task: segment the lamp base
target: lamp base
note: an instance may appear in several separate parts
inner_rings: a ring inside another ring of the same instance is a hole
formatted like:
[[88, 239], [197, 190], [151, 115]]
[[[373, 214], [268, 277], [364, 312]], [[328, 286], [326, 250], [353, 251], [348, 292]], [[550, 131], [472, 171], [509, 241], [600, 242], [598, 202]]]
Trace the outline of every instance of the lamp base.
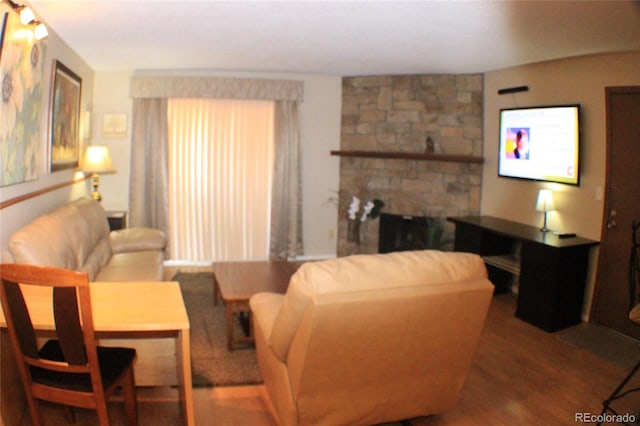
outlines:
[[92, 198], [99, 202], [102, 200], [102, 197], [98, 190], [99, 184], [99, 175], [94, 173], [92, 176], [92, 180], [93, 190], [91, 194]]
[[549, 231], [549, 230], [547, 227], [547, 213], [545, 210], [544, 215], [544, 220], [543, 225], [540, 229], [541, 232], [545, 233]]

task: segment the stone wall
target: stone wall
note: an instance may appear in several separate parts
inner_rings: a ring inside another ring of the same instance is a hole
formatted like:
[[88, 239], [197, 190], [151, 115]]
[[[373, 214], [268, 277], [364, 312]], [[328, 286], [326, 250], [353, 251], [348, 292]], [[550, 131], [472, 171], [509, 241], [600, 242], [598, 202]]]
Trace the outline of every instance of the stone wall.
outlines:
[[[482, 157], [483, 145], [483, 76], [475, 75], [429, 75], [350, 77], [343, 79], [341, 142], [341, 150], [389, 151], [398, 152], [425, 153], [426, 140], [429, 136], [436, 147], [436, 153]], [[378, 220], [368, 220], [360, 226], [360, 244], [350, 243], [347, 239], [348, 220], [345, 215], [353, 196], [357, 194], [362, 200], [379, 199], [386, 203], [383, 212], [403, 215], [439, 217], [479, 214], [482, 171], [482, 164], [398, 159], [380, 159], [341, 157], [338, 240], [338, 256], [354, 253], [376, 253], [378, 245]], [[454, 228], [447, 225], [449, 232]]]

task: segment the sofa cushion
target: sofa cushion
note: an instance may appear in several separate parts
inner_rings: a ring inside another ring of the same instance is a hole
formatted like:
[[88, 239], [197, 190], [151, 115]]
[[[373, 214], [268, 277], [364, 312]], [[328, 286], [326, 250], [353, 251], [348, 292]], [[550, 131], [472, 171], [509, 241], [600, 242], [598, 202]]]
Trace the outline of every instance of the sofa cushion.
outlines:
[[86, 237], [87, 227], [86, 222], [77, 220], [77, 215], [74, 209], [69, 205], [63, 205], [51, 213], [41, 216], [12, 235], [9, 242], [9, 249], [15, 263], [37, 264], [44, 266], [49, 266], [75, 270], [83, 263], [84, 257], [88, 255], [93, 247], [89, 245]]
[[351, 292], [374, 289], [387, 289], [420, 286], [435, 286], [479, 280], [487, 277], [487, 271], [481, 258], [475, 254], [463, 253], [447, 253], [427, 250], [374, 255], [358, 255], [318, 262], [304, 263], [293, 276], [279, 312], [275, 319], [270, 339], [273, 352], [281, 361], [285, 360], [292, 340], [309, 302], [314, 295]]
[[138, 227], [134, 228], [128, 228], [111, 232], [110, 235], [111, 246], [114, 253], [130, 252], [152, 250], [158, 250], [163, 251], [166, 246], [166, 236], [162, 231], [149, 228]]
[[137, 252], [114, 254], [108, 264], [100, 270], [94, 281], [163, 281], [163, 253], [160, 251], [142, 251]]
[[98, 201], [88, 197], [83, 197], [68, 204], [77, 211], [78, 215], [77, 220], [81, 220], [85, 222], [87, 226], [86, 239], [87, 237], [87, 244], [91, 247], [93, 247], [102, 239], [108, 238], [109, 232], [109, 225], [106, 213]]
[[108, 240], [109, 229], [106, 215], [98, 202], [90, 198], [85, 197], [59, 207], [50, 213], [41, 216], [12, 235], [8, 246], [14, 262], [50, 266], [87, 272], [91, 280], [99, 269], [107, 264], [111, 256], [111, 247]]
[[111, 248], [107, 239], [101, 239], [85, 260], [84, 264], [76, 269], [80, 272], [86, 272], [89, 276], [89, 280], [93, 281], [101, 269], [108, 264], [112, 254]]

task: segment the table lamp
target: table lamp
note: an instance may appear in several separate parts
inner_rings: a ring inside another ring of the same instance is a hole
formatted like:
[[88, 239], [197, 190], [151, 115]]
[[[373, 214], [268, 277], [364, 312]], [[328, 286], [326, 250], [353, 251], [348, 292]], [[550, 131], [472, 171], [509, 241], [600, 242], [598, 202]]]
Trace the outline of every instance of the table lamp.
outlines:
[[93, 191], [91, 195], [94, 200], [101, 201], [102, 197], [98, 191], [99, 181], [99, 174], [108, 174], [115, 173], [112, 162], [109, 150], [106, 146], [96, 146], [92, 145], [87, 147], [83, 158], [81, 171], [85, 173], [91, 173], [92, 177]]
[[540, 232], [548, 232], [549, 230], [547, 227], [547, 212], [555, 210], [554, 203], [553, 194], [551, 190], [543, 189], [539, 191], [537, 202], [536, 210], [544, 213], [544, 220], [542, 228], [540, 228]]

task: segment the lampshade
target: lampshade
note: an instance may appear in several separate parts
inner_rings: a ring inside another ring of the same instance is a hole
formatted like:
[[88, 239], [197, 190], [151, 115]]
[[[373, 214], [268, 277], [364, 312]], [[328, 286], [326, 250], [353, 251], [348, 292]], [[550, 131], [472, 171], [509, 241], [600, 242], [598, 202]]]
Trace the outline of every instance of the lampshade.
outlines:
[[92, 145], [87, 147], [83, 158], [81, 170], [86, 173], [100, 174], [115, 173], [115, 170], [113, 166], [109, 149], [105, 146], [96, 146]]
[[26, 25], [30, 23], [35, 20], [35, 15], [33, 11], [30, 7], [26, 6], [23, 6], [19, 12], [20, 20], [23, 25]]
[[41, 40], [47, 37], [48, 35], [48, 31], [46, 27], [43, 23], [39, 23], [35, 26], [34, 31], [34, 35], [37, 40]]
[[551, 190], [543, 189], [539, 191], [537, 202], [536, 211], [547, 212], [555, 210], [553, 195]]

